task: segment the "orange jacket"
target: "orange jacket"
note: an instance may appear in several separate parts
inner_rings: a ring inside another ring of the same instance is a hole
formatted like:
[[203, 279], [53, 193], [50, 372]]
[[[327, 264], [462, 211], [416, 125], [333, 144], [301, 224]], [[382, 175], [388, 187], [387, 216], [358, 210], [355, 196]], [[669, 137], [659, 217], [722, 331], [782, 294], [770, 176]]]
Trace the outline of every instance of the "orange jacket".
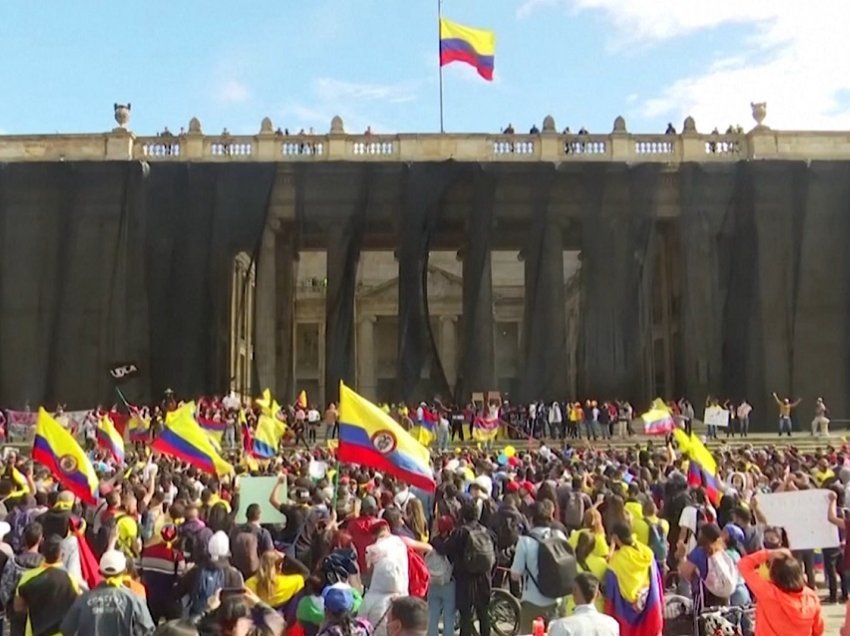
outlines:
[[761, 577], [758, 572], [759, 567], [769, 560], [769, 551], [763, 550], [741, 558], [738, 567], [746, 583], [755, 597], [756, 602], [756, 625], [755, 636], [786, 636], [790, 634], [797, 636], [822, 636], [824, 632], [824, 624], [819, 600], [815, 592], [807, 587], [796, 593], [783, 591], [772, 582]]

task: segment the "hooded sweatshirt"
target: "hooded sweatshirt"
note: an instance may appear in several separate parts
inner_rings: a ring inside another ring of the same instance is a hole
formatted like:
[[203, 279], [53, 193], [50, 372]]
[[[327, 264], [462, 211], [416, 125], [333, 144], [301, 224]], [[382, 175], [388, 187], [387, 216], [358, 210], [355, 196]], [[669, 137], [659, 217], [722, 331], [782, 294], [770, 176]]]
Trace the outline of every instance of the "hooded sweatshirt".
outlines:
[[769, 550], [762, 550], [744, 557], [739, 564], [739, 569], [756, 600], [756, 627], [755, 636], [784, 636], [788, 634], [795, 634], [799, 636], [822, 636], [825, 628], [819, 600], [816, 593], [805, 585], [800, 592], [787, 592], [782, 590], [773, 583], [761, 577], [758, 571], [761, 566], [769, 561]]

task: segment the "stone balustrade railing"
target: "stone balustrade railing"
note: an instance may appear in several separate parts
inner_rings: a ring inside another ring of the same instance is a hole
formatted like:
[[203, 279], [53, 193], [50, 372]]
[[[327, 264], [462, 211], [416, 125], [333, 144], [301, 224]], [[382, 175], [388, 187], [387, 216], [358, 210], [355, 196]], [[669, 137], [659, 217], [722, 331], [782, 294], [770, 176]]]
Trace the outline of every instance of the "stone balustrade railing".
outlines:
[[319, 135], [286, 135], [265, 131], [255, 135], [205, 135], [197, 131], [179, 135], [137, 136], [123, 129], [101, 134], [12, 135], [0, 136], [0, 162], [33, 161], [88, 160], [198, 161], [211, 162], [251, 161], [304, 162], [326, 161], [389, 162], [433, 161], [453, 159], [459, 161], [534, 162], [608, 161], [673, 163], [762, 159], [816, 160], [850, 159], [850, 132], [800, 132], [778, 131], [762, 127], [741, 134], [702, 134], [694, 132], [665, 135], [651, 135], [616, 132], [608, 134], [560, 134], [553, 132], [534, 134], [444, 134], [351, 135], [341, 132]]

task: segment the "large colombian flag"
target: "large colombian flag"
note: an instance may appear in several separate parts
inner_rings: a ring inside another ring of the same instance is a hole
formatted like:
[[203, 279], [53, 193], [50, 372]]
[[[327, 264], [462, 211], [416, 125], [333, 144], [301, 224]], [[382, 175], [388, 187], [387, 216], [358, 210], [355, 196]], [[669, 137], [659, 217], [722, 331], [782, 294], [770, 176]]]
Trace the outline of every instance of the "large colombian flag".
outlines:
[[92, 464], [70, 432], [65, 429], [42, 408], [39, 408], [32, 454], [33, 459], [48, 468], [59, 482], [81, 500], [94, 506], [97, 500], [98, 480]]
[[482, 78], [489, 81], [493, 80], [495, 46], [495, 33], [492, 31], [467, 27], [451, 21], [440, 18], [440, 65], [443, 66], [453, 62], [464, 62], [474, 67]]
[[222, 475], [232, 473], [234, 468], [220, 456], [217, 445], [200, 426], [194, 418], [194, 404], [189, 403], [172, 412], [167, 418], [165, 426], [162, 432], [154, 441], [151, 446], [152, 450], [173, 456], [194, 466], [210, 474]]
[[340, 387], [339, 426], [339, 446], [337, 456], [340, 461], [358, 464], [391, 474], [413, 486], [433, 492], [436, 488], [428, 450], [418, 442], [386, 413], [341, 383]]

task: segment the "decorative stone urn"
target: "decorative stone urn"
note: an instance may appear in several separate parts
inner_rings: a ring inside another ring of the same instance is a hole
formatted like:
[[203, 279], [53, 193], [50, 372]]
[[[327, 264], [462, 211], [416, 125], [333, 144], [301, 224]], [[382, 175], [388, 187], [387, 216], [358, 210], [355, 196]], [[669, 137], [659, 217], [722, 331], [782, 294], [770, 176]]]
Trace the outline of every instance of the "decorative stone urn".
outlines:
[[130, 102], [125, 105], [114, 103], [114, 118], [118, 125], [122, 129], [126, 129], [128, 123], [130, 119], [131, 106]]
[[758, 127], [762, 127], [767, 114], [767, 102], [759, 102], [757, 103], [751, 102], [752, 116], [756, 123]]

